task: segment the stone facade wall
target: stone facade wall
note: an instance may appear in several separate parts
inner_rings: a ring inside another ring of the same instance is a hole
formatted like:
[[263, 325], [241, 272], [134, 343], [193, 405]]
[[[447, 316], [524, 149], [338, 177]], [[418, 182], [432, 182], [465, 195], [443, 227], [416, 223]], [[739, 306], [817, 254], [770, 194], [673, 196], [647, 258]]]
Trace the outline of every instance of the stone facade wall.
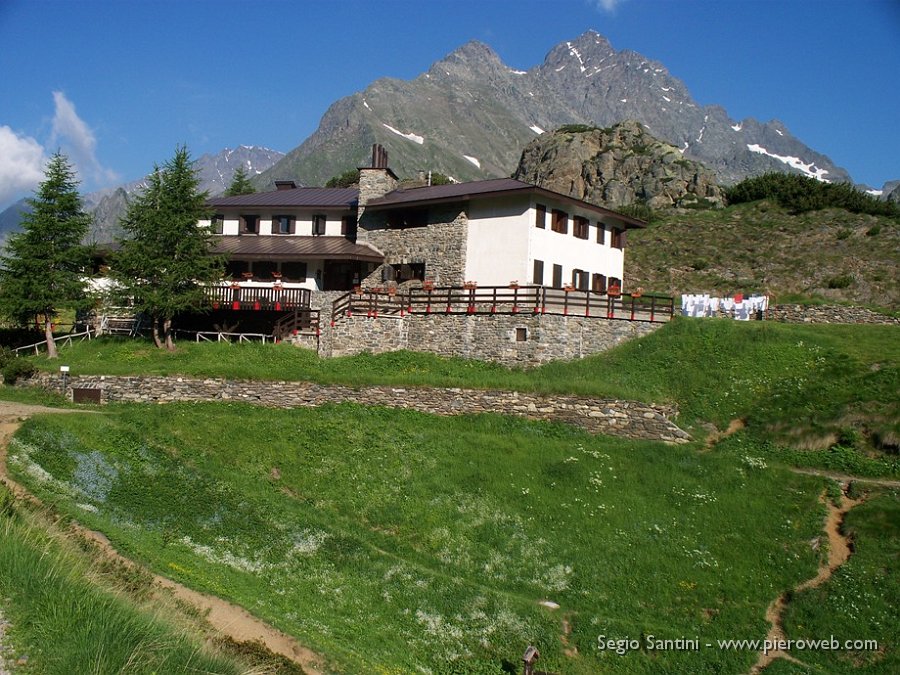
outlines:
[[[360, 232], [366, 230], [365, 241], [374, 246], [384, 254], [386, 264], [414, 263], [425, 263], [427, 277], [437, 285], [462, 285], [464, 281], [468, 219], [466, 213], [457, 207], [432, 207], [429, 211], [429, 223], [420, 227], [388, 228], [385, 223], [374, 218], [380, 214], [366, 214], [360, 221]], [[363, 283], [367, 286], [382, 284], [379, 268]]]
[[893, 317], [878, 313], [863, 307], [849, 306], [823, 306], [788, 304], [781, 304], [770, 309], [769, 319], [790, 323], [859, 324], [900, 324], [900, 318]]
[[331, 330], [330, 344], [332, 356], [347, 355], [365, 351], [380, 353], [401, 349], [496, 362], [510, 366], [531, 366], [555, 360], [579, 358], [604, 351], [626, 340], [648, 334], [664, 324], [645, 322], [528, 313], [513, 315], [422, 314], [373, 318], [359, 315], [339, 319]]
[[[678, 412], [674, 407], [648, 405], [630, 401], [596, 399], [572, 396], [548, 396], [514, 392], [441, 388], [353, 387], [299, 382], [277, 382], [150, 376], [143, 377], [87, 376], [71, 375], [66, 393], [71, 398], [73, 389], [101, 389], [101, 403], [118, 402], [155, 403], [176, 402], [231, 401], [280, 408], [313, 407], [331, 403], [349, 402], [407, 409], [439, 415], [494, 413], [574, 424], [593, 433], [603, 433], [639, 439], [658, 440], [673, 443], [685, 443], [691, 438], [670, 420]], [[58, 374], [40, 373], [33, 378], [21, 382], [21, 386], [36, 386], [60, 392], [63, 384]]]
[[[333, 327], [329, 327], [327, 343], [328, 352], [321, 350], [319, 354], [334, 357], [352, 355], [366, 351], [375, 354], [410, 349], [409, 334], [409, 325], [406, 317], [394, 316], [383, 316], [376, 318], [368, 318], [363, 315], [339, 319]], [[425, 351], [423, 348], [415, 351]]]

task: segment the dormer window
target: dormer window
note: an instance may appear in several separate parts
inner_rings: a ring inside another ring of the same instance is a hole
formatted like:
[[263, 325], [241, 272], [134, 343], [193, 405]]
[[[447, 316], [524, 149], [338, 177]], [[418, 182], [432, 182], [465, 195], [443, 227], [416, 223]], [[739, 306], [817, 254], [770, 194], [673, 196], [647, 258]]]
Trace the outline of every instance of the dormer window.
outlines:
[[295, 230], [295, 220], [293, 216], [283, 215], [273, 216], [273, 226], [272, 228], [273, 234], [280, 234], [282, 235], [293, 234]]
[[326, 215], [322, 214], [318, 214], [312, 216], [312, 235], [325, 235], [326, 231], [326, 226], [327, 220]]

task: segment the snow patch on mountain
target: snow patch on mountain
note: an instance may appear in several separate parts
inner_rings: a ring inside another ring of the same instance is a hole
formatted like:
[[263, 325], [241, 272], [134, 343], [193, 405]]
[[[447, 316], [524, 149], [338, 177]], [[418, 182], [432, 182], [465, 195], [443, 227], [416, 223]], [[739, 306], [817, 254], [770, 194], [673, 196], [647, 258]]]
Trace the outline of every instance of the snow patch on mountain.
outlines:
[[463, 157], [474, 165], [479, 168], [481, 168], [481, 164], [479, 160], [475, 157], [467, 155], [463, 155]]
[[800, 158], [791, 156], [783, 156], [770, 152], [758, 144], [747, 144], [748, 150], [752, 152], [765, 155], [774, 158], [795, 169], [800, 171], [808, 176], [823, 182], [831, 182], [823, 176], [829, 173], [827, 170], [817, 168], [814, 163], [805, 163]]
[[568, 48], [569, 46], [570, 54], [572, 55], [578, 60], [580, 69], [582, 73], [586, 71], [586, 67], [581, 55], [577, 49], [573, 47], [571, 42], [566, 42]]
[[413, 133], [404, 133], [393, 127], [383, 122], [383, 126], [395, 134], [421, 145], [424, 143], [424, 137]]

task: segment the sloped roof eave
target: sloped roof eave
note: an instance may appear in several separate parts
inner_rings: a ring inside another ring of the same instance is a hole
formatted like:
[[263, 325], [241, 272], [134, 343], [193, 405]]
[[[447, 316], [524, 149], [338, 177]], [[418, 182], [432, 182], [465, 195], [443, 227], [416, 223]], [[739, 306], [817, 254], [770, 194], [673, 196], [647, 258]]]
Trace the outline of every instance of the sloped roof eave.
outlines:
[[[590, 211], [618, 220], [628, 229], [646, 227], [646, 222], [601, 206], [514, 179], [504, 179], [495, 189], [447, 191], [445, 195], [436, 191], [414, 193], [418, 190], [428, 190], [428, 188], [414, 188], [410, 190], [396, 190], [382, 197], [368, 201], [365, 209], [374, 211], [459, 202], [522, 194], [540, 196], [575, 205]], [[473, 183], [456, 184], [459, 188], [496, 181], [477, 181]]]
[[217, 235], [214, 240], [213, 252], [237, 258], [265, 259], [275, 261], [285, 261], [306, 259], [345, 260], [373, 262], [383, 262], [384, 255], [370, 246], [352, 242], [342, 237], [313, 237], [286, 235], [258, 235], [254, 236], [238, 235]]

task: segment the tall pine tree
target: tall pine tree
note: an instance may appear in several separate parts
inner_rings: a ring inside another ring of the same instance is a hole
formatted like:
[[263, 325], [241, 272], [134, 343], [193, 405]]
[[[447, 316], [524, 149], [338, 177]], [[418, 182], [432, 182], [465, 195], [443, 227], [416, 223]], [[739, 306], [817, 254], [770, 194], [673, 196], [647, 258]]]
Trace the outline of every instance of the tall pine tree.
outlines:
[[187, 149], [182, 146], [177, 149], [173, 158], [154, 171], [145, 190], [131, 202], [121, 224], [127, 235], [121, 242], [121, 250], [113, 262], [112, 273], [122, 292], [133, 299], [135, 309], [150, 318], [155, 345], [174, 351], [172, 320], [179, 312], [203, 310], [207, 304], [205, 286], [222, 279], [223, 263], [221, 257], [211, 255], [211, 234], [208, 228], [198, 227], [198, 221], [209, 216], [206, 192], [198, 192], [199, 182]]
[[23, 216], [22, 231], [9, 237], [4, 257], [0, 257], [0, 312], [22, 326], [36, 324], [42, 328], [46, 337], [49, 358], [57, 358], [57, 349], [53, 336], [53, 323], [59, 309], [77, 309], [86, 303], [86, 287], [84, 277], [89, 260], [89, 249], [81, 244], [90, 227], [91, 216], [85, 213], [77, 190], [78, 182], [67, 158], [58, 151], [50, 160], [45, 171], [45, 179], [28, 202], [31, 212]]
[[255, 193], [255, 189], [250, 182], [249, 178], [243, 165], [239, 165], [235, 171], [230, 185], [223, 196], [235, 196], [251, 194]]

